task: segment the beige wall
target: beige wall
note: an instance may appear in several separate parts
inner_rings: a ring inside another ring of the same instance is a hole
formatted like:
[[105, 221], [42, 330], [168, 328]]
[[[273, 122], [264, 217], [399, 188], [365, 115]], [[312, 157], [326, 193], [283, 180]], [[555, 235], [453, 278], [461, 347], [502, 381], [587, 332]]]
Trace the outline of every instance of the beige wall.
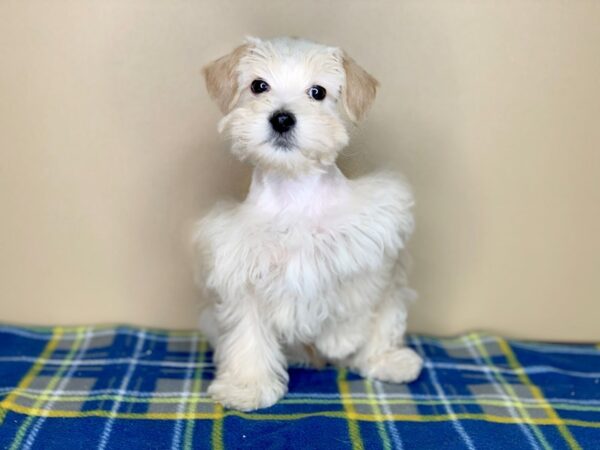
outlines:
[[244, 35], [299, 35], [342, 46], [381, 80], [382, 88], [374, 109], [341, 162], [353, 174], [378, 166], [400, 167], [416, 188], [418, 229], [412, 247], [415, 258], [414, 283], [422, 296], [411, 315], [411, 329], [441, 335], [481, 328], [520, 337], [571, 340], [600, 339], [600, 20], [600, 3], [591, 1], [330, 1], [96, 1], [0, 2], [0, 321], [41, 324], [126, 322], [166, 327], [194, 327], [196, 301], [184, 244], [185, 227], [220, 195], [243, 195], [250, 171], [229, 157], [216, 129], [217, 109], [209, 100], [200, 79], [200, 66], [237, 45]]

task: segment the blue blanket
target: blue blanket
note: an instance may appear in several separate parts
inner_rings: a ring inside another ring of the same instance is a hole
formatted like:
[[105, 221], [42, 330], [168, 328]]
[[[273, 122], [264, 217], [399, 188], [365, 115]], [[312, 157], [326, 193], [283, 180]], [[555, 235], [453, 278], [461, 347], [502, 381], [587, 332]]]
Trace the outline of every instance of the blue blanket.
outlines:
[[425, 368], [419, 379], [410, 385], [397, 385], [365, 380], [345, 370], [328, 367], [320, 371], [298, 367], [290, 369], [289, 394], [275, 406], [249, 414], [222, 408], [207, 397], [206, 388], [215, 373], [207, 343], [195, 332], [172, 332], [125, 327], [21, 328], [4, 326], [0, 328], [0, 448], [70, 449], [259, 448], [292, 449], [398, 448], [443, 449], [600, 448], [600, 345], [564, 345], [521, 342], [483, 334], [470, 334], [448, 340], [410, 335], [408, 343], [425, 358]]

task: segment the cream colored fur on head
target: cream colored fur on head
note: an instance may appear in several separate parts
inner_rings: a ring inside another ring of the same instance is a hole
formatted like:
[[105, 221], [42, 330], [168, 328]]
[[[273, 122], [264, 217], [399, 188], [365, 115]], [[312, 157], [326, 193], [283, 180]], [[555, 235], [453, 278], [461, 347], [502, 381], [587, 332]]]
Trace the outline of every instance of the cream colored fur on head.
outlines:
[[248, 195], [243, 203], [221, 203], [197, 224], [194, 241], [199, 261], [196, 278], [206, 291], [199, 324], [215, 349], [216, 377], [208, 389], [213, 398], [228, 407], [249, 410], [271, 406], [287, 392], [287, 363], [323, 360], [350, 368], [364, 376], [391, 382], [410, 382], [420, 374], [422, 359], [403, 344], [407, 303], [416, 295], [407, 287], [405, 245], [413, 229], [411, 189], [394, 174], [378, 174], [348, 181], [335, 165], [337, 154], [348, 143], [350, 127], [365, 116], [375, 97], [378, 82], [340, 49], [290, 37], [265, 40], [249, 38], [245, 44], [204, 68], [207, 90], [225, 114], [218, 127], [230, 137], [233, 155], [256, 166]]

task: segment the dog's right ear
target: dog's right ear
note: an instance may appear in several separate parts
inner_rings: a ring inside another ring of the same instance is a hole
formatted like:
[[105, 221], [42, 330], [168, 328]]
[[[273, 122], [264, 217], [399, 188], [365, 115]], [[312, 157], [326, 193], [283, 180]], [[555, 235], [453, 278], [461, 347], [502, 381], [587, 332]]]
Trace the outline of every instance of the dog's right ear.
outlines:
[[250, 45], [247, 43], [238, 47], [228, 54], [207, 65], [203, 69], [203, 73], [207, 89], [210, 96], [218, 105], [220, 109], [224, 114], [229, 112], [237, 100], [240, 94], [239, 90], [236, 70], [240, 60], [249, 51]]

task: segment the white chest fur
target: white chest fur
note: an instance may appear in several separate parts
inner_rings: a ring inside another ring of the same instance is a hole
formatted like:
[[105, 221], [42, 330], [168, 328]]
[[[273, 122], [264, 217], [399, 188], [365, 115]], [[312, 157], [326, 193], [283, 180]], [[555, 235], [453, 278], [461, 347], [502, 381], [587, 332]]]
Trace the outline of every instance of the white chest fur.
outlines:
[[325, 216], [335, 207], [347, 202], [350, 191], [348, 181], [337, 167], [333, 165], [328, 168], [326, 172], [320, 172], [295, 178], [272, 172], [264, 172], [260, 169], [254, 170], [252, 182], [246, 202], [273, 219], [284, 222], [309, 218], [316, 220]]
[[249, 194], [244, 203], [220, 204], [200, 223], [198, 237], [203, 243], [208, 261], [207, 283], [231, 309], [241, 302], [256, 302], [267, 320], [289, 341], [310, 339], [319, 333], [326, 320], [351, 317], [365, 310], [389, 281], [390, 271], [413, 226], [411, 213], [412, 199], [409, 189], [397, 177], [381, 174], [348, 181], [336, 166], [332, 166], [327, 172], [292, 180], [280, 175], [255, 171]]

